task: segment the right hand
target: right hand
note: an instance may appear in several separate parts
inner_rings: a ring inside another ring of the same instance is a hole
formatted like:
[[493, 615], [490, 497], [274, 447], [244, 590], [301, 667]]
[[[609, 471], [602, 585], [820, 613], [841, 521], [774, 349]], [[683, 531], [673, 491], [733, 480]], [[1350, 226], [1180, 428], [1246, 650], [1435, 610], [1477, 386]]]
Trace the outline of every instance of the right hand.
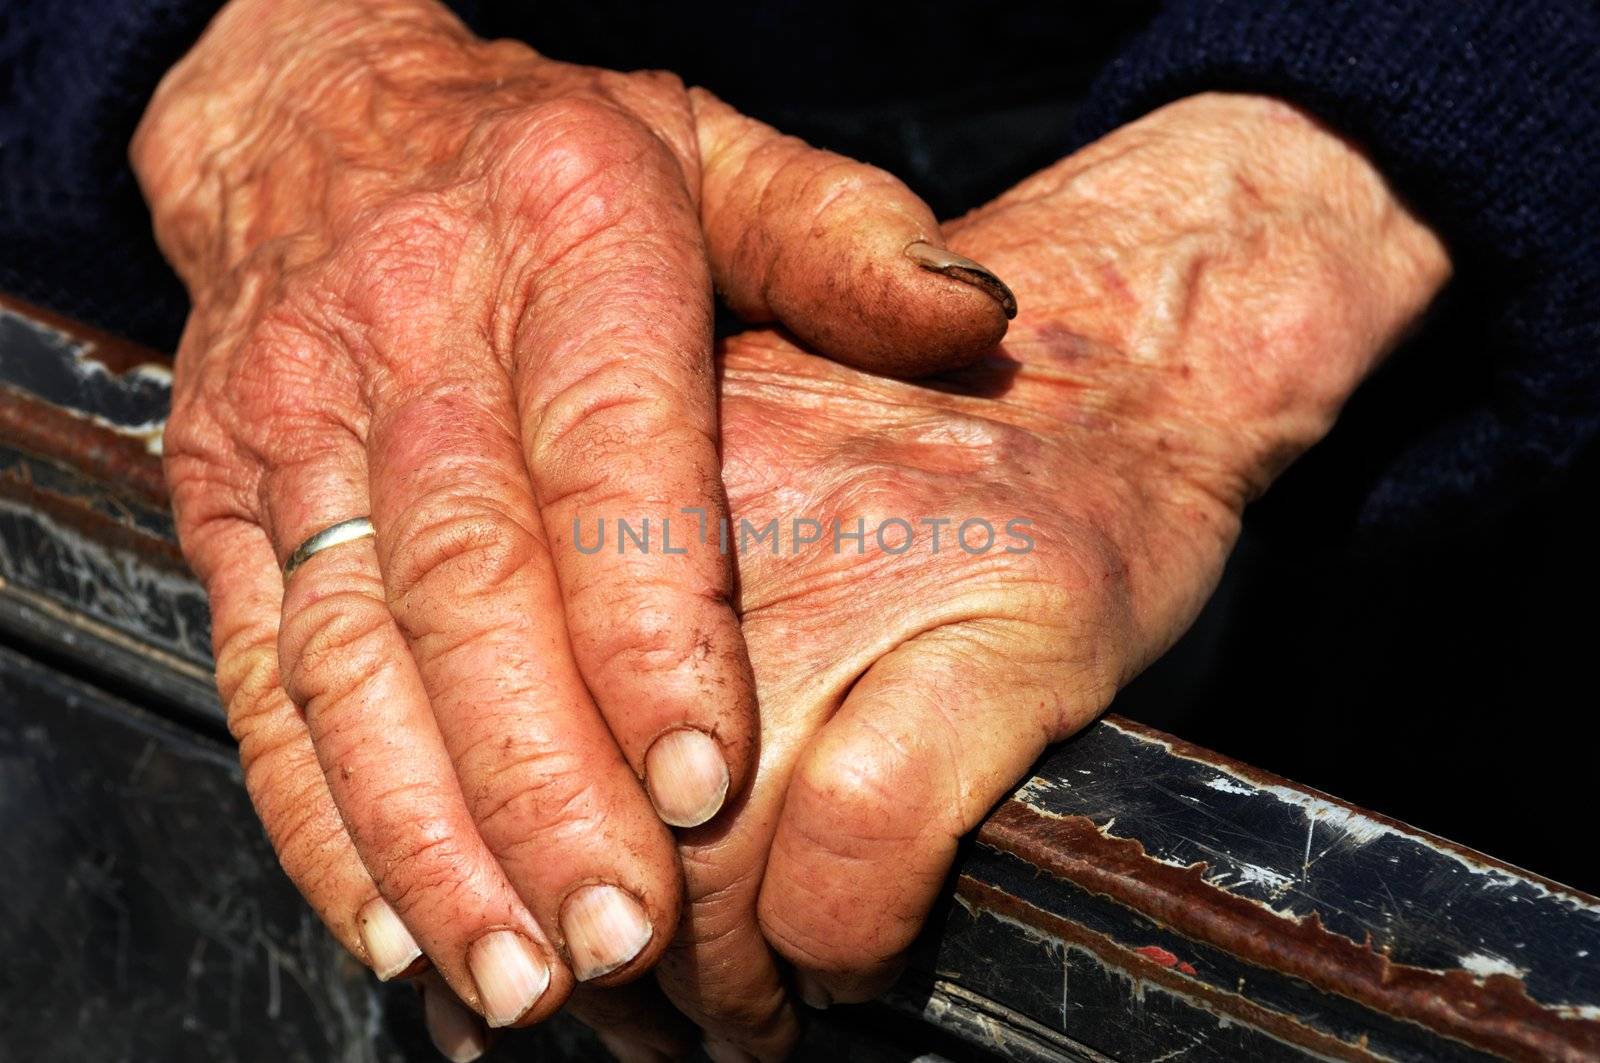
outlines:
[[[754, 691], [725, 559], [713, 551], [581, 554], [571, 540], [575, 514], [724, 513], [711, 344], [712, 278], [741, 314], [779, 321], [816, 348], [880, 370], [907, 373], [959, 364], [993, 347], [1007, 324], [982, 272], [919, 269], [907, 246], [941, 240], [930, 211], [890, 176], [790, 140], [662, 74], [618, 74], [552, 62], [518, 44], [478, 42], [432, 0], [234, 0], [165, 81], [147, 112], [131, 152], [163, 247], [194, 299], [179, 353], [165, 459], [182, 544], [211, 598], [218, 680], [253, 799], [286, 870], [337, 937], [384, 978], [418, 967], [423, 952], [455, 993], [494, 1025], [533, 1022], [556, 1009], [576, 980], [625, 981], [656, 961], [678, 923], [682, 881], [667, 824], [699, 825], [743, 789], [753, 768]], [[369, 513], [377, 535], [319, 553], [285, 581], [282, 564], [315, 531]]]
[[[1440, 239], [1406, 209], [1362, 153], [1297, 109], [1263, 97], [1203, 94], [1166, 106], [1060, 161], [945, 230], [958, 248], [1004, 269], [1024, 306], [1004, 344], [980, 365], [915, 385], [825, 362], [776, 333], [754, 330], [726, 341], [721, 375], [725, 482], [740, 528], [774, 528], [767, 542], [736, 532], [743, 624], [761, 696], [760, 770], [730, 814], [682, 838], [689, 901], [680, 938], [655, 972], [666, 997], [704, 1033], [714, 1060], [783, 1059], [799, 1033], [789, 985], [813, 1006], [865, 1000], [889, 986], [945, 882], [959, 842], [1023, 778], [1047, 745], [1078, 730], [1188, 626], [1220, 576], [1246, 502], [1329, 429], [1348, 395], [1424, 311], [1451, 268]], [[632, 987], [629, 1004], [584, 1013], [623, 1060], [683, 1047], [671, 1018]]]

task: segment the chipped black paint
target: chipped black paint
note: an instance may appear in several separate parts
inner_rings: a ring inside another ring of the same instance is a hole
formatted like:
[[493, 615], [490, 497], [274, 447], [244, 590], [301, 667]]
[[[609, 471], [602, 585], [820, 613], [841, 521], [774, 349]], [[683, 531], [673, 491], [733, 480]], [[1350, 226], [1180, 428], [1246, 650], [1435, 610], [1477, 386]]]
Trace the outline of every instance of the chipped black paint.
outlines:
[[[152, 457], [112, 431], [149, 414], [138, 352], [120, 351], [108, 379], [133, 379], [138, 396], [101, 400], [95, 384], [62, 390], [40, 377], [35, 395], [76, 405], [84, 431], [55, 434], [32, 450], [0, 443], [0, 639], [23, 653], [0, 648], [0, 852], [17, 887], [0, 898], [0, 1056], [153, 1059], [430, 1059], [405, 990], [379, 989], [334, 946], [283, 879], [245, 801], [206, 681], [210, 665], [205, 599], [176, 556]], [[1314, 914], [1333, 940], [1366, 943], [1409, 972], [1448, 972], [1449, 1006], [1483, 1007], [1472, 991], [1491, 984], [1564, 1023], [1600, 1017], [1600, 924], [1594, 899], [1132, 725], [1106, 720], [1050, 753], [1029, 782], [963, 850], [954, 892], [925, 935], [909, 974], [884, 1004], [833, 1009], [810, 1028], [802, 1058], [1083, 1060], [1486, 1059], [1483, 1050], [1403, 1015], [1377, 991], [1364, 1001], [1294, 974], [1309, 957], [1277, 955], [1272, 934], [1226, 946], [1143, 905], [1167, 871], [1205, 864], [1183, 888], [1195, 905], [1242, 904], [1286, 940]], [[1141, 861], [1116, 888], [1061, 873], [1071, 854], [1038, 849], [1052, 835], [999, 828], [1058, 820], [1079, 824], [1082, 845], [1136, 843]], [[536, 1059], [597, 1059], [595, 1045], [563, 1022], [536, 1036]], [[43, 322], [32, 339], [71, 361], [91, 343]], [[0, 384], [22, 353], [15, 311], [0, 317]], [[506, 1050], [519, 1056], [531, 1042], [516, 1036]]]
[[1367, 938], [1394, 962], [1427, 969], [1516, 972], [1532, 997], [1545, 1004], [1582, 1006], [1600, 1001], [1600, 902], [1422, 832], [1351, 807], [1309, 789], [1258, 782], [1234, 772], [1221, 758], [1195, 759], [1175, 752], [1166, 737], [1114, 719], [1081, 736], [1071, 761], [1046, 761], [1041, 781], [1025, 787], [1024, 802], [1050, 815], [1084, 815], [1111, 835], [1138, 839], [1153, 858], [1176, 865], [1207, 864], [1206, 880], [1290, 918], [1316, 913], [1326, 929], [1359, 942]]
[[0, 305], [0, 381], [55, 405], [122, 430], [143, 434], [157, 429], [164, 423], [170, 402], [171, 375], [157, 358], [116, 373], [99, 355], [94, 340], [67, 332], [19, 310]]

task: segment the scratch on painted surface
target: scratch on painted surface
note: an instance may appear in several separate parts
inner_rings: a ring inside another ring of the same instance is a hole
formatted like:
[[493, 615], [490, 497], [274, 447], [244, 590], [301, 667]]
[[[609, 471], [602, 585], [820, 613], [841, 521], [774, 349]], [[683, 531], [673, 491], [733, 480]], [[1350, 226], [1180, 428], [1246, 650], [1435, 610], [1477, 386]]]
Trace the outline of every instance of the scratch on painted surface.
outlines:
[[1483, 953], [1472, 953], [1458, 958], [1458, 962], [1463, 969], [1480, 978], [1486, 978], [1492, 975], [1504, 975], [1521, 980], [1527, 976], [1528, 972], [1526, 968], [1520, 967], [1501, 957]]
[[1319, 822], [1343, 832], [1339, 840], [1359, 847], [1385, 836], [1392, 836], [1426, 847], [1458, 864], [1471, 873], [1488, 879], [1486, 888], [1523, 886], [1575, 910], [1600, 915], [1600, 903], [1561, 890], [1551, 889], [1544, 884], [1474, 860], [1469, 855], [1424, 834], [1374, 819], [1357, 810], [1315, 793], [1280, 784], [1259, 783], [1228, 767], [1187, 755], [1163, 739], [1120, 724], [1115, 719], [1102, 719], [1101, 724], [1139, 742], [1158, 745], [1174, 756], [1203, 765], [1220, 774], [1206, 785], [1218, 790], [1217, 779], [1228, 781], [1255, 794], [1270, 796], [1280, 802], [1298, 807], [1308, 819], [1308, 836], [1304, 867], [1309, 869], [1311, 836]]

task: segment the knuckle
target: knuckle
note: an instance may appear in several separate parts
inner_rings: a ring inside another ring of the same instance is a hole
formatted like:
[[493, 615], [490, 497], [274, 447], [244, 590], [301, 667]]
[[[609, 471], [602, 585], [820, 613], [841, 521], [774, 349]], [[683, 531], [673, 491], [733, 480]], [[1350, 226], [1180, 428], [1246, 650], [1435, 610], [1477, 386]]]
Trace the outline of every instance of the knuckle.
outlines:
[[[930, 795], [920, 752], [895, 738], [880, 734], [874, 738], [855, 737], [846, 755], [807, 759], [792, 783], [758, 907], [758, 918], [767, 939], [777, 951], [796, 964], [817, 970], [856, 973], [888, 960], [906, 946], [905, 936], [920, 924], [920, 914], [907, 903], [922, 872], [904, 864], [889, 881], [881, 871], [886, 853], [910, 854], [949, 844], [954, 836]], [[859, 916], [865, 894], [879, 916], [865, 923]], [[852, 890], [842, 890], [837, 883], [854, 882]]]
[[191, 565], [211, 594], [216, 594], [215, 580], [233, 569], [239, 554], [230, 547], [242, 527], [256, 528], [262, 470], [253, 463], [219, 461], [187, 451], [165, 456], [164, 470], [180, 545]]
[[685, 846], [678, 851], [685, 879], [689, 916], [680, 929], [676, 942], [684, 948], [717, 948], [720, 943], [742, 933], [748, 932], [764, 868], [760, 862], [731, 861], [714, 846]]
[[326, 786], [310, 746], [286, 738], [241, 750], [245, 787], [282, 869], [308, 898], [324, 896], [337, 884], [347, 857], [349, 838], [339, 817], [332, 811]]
[[542, 215], [546, 208], [569, 198], [573, 192], [592, 191], [603, 195], [573, 199], [583, 210], [606, 209], [608, 197], [603, 192], [626, 188], [626, 178], [619, 172], [649, 150], [649, 131], [617, 107], [598, 97], [566, 96], [531, 105], [510, 120], [499, 116], [474, 129], [468, 151], [476, 158], [487, 160], [485, 171], [489, 201], [518, 214]]
[[329, 429], [344, 430], [361, 419], [355, 366], [365, 351], [363, 333], [343, 325], [348, 319], [334, 294], [298, 282], [269, 308], [242, 342], [237, 353], [196, 402], [217, 424], [197, 426], [195, 443], [210, 444], [209, 451], [233, 459], [239, 450], [269, 464], [279, 454], [297, 452], [305, 438], [317, 438]]
[[226, 436], [217, 417], [217, 406], [196, 390], [191, 390], [180, 399], [175, 399], [162, 435], [162, 455], [169, 481], [205, 474], [206, 470], [226, 463], [227, 456]]
[[837, 207], [859, 202], [869, 196], [880, 196], [901, 187], [898, 181], [881, 170], [838, 155], [824, 155], [808, 150], [801, 150], [790, 156], [776, 175], [772, 185], [777, 188], [793, 188], [795, 201], [805, 206], [815, 228], [825, 228], [828, 215]]
[[518, 149], [538, 151], [538, 161], [559, 189], [589, 184], [614, 167], [626, 164], [637, 158], [649, 133], [634, 119], [606, 100], [595, 97], [572, 95], [546, 101], [529, 108], [523, 128], [509, 130], [520, 142], [499, 155], [518, 173], [538, 172], [538, 168], [525, 165]]
[[787, 994], [780, 984], [765, 984], [753, 990], [749, 987], [747, 978], [735, 974], [731, 968], [715, 977], [712, 987], [719, 991], [705, 1003], [706, 1019], [725, 1031], [739, 1031], [747, 1040], [780, 1041], [785, 1037], [783, 1028], [789, 1020]]
[[697, 911], [688, 918], [673, 941], [664, 968], [669, 993], [681, 984], [682, 970], [695, 970], [691, 1017], [707, 1028], [714, 1028], [722, 1036], [738, 1035], [742, 1040], [782, 1045], [793, 1034], [786, 990], [776, 978], [751, 976], [750, 952], [766, 953], [766, 947], [746, 908], [737, 921], [712, 932], [699, 927], [703, 920]]
[[376, 859], [369, 858], [369, 868], [378, 887], [398, 911], [407, 916], [453, 915], [454, 902], [469, 886], [466, 870], [473, 862], [465, 844], [444, 821], [425, 817], [385, 830], [363, 829], [357, 824], [351, 824], [350, 832], [360, 845], [363, 833], [372, 836], [369, 851], [376, 852]]
[[882, 466], [868, 467], [867, 474], [840, 481], [830, 486], [823, 498], [824, 510], [849, 527], [858, 518], [865, 519], [867, 527], [874, 528], [883, 521], [920, 512], [926, 501], [926, 492], [899, 479], [899, 470], [886, 463]]
[[303, 891], [329, 870], [327, 856], [346, 841], [338, 818], [319, 814], [327, 799], [325, 793], [317, 793], [321, 777], [314, 773], [300, 786], [284, 786], [284, 776], [268, 768], [267, 758], [259, 758], [245, 773], [246, 787], [281, 866]]
[[595, 587], [577, 597], [592, 601], [604, 597], [599, 615], [605, 622], [585, 624], [572, 633], [578, 658], [601, 685], [636, 684], [640, 679], [693, 671], [710, 664], [714, 651], [712, 638], [697, 624], [687, 622], [681, 596], [675, 588], [643, 587], [636, 583], [625, 588]]
[[671, 409], [647, 381], [616, 382], [612, 387], [569, 391], [557, 396], [538, 424], [532, 443], [536, 470], [541, 472], [597, 448], [613, 453], [630, 449], [643, 437], [638, 432], [667, 428], [671, 420]]
[[219, 695], [225, 708], [229, 730], [243, 751], [247, 752], [262, 732], [272, 727], [276, 700], [282, 694], [276, 647], [259, 631], [243, 630], [221, 641], [216, 652], [216, 679]]
[[284, 688], [292, 700], [309, 714], [327, 702], [341, 702], [354, 696], [392, 663], [388, 659], [388, 635], [393, 631], [393, 620], [381, 598], [368, 590], [346, 589], [320, 597], [284, 619], [280, 634], [280, 658]]
[[532, 530], [520, 520], [493, 506], [464, 498], [456, 492], [444, 492], [415, 502], [398, 522], [396, 544], [384, 569], [386, 591], [397, 621], [409, 638], [431, 633], [439, 622], [458, 616], [463, 608], [493, 596], [527, 577], [537, 554], [537, 540]]
[[474, 773], [465, 771], [468, 804], [482, 835], [495, 852], [507, 857], [524, 850], [536, 856], [549, 853], [552, 846], [592, 845], [595, 838], [604, 835], [605, 806], [593, 784], [594, 765], [576, 752], [531, 744], [506, 743], [502, 738], [495, 753], [487, 759], [491, 762]]
[[685, 97], [688, 91], [682, 78], [669, 70], [659, 69], [646, 69], [619, 74], [608, 71], [604, 78], [616, 92], [622, 85], [636, 92], [641, 90], [662, 99], [676, 99]]
[[[911, 841], [921, 836], [928, 819], [923, 795], [928, 789], [925, 751], [910, 743], [915, 740], [874, 727], [863, 727], [853, 733], [849, 747], [833, 755], [809, 755], [802, 764], [791, 787], [794, 814], [785, 816], [787, 826], [801, 833], [803, 842], [827, 857], [840, 860], [871, 862], [883, 843]], [[812, 824], [826, 824], [827, 830], [815, 829]]]
[[415, 315], [420, 307], [433, 307], [450, 287], [450, 275], [467, 249], [468, 214], [449, 203], [442, 194], [430, 191], [395, 196], [355, 213], [340, 246], [329, 265], [329, 284], [343, 311], [362, 324], [378, 328], [392, 321], [397, 313]]
[[[463, 796], [479, 834], [501, 860], [524, 860], [530, 864], [547, 863], [552, 850], [592, 851], [609, 843], [627, 817], [614, 790], [606, 786], [608, 759], [616, 755], [572, 743], [569, 738], [528, 726], [527, 712], [517, 707], [532, 699], [512, 696], [507, 708], [479, 715], [454, 758]], [[642, 839], [634, 838], [629, 843], [642, 854]]]
[[809, 911], [798, 910], [791, 906], [770, 905], [764, 901], [758, 907], [758, 920], [762, 934], [776, 953], [795, 966], [804, 969], [829, 972], [847, 971], [872, 962], [858, 945], [842, 941], [850, 925], [847, 921], [842, 926], [817, 917]]
[[[570, 94], [540, 102], [529, 109], [528, 116], [531, 124], [548, 140], [575, 151], [594, 151], [608, 139], [634, 127], [635, 123], [615, 105], [596, 95]], [[580, 155], [580, 157], [602, 161], [599, 155]]]
[[659, 371], [624, 359], [605, 359], [599, 368], [547, 398], [531, 434], [531, 468], [544, 498], [548, 494], [564, 495], [576, 489], [573, 484], [612, 482], [619, 479], [614, 459], [598, 469], [593, 455], [605, 454], [613, 458], [640, 451], [645, 440], [650, 447], [630, 469], [642, 471], [687, 463], [702, 463], [714, 470], [715, 441], [709, 430], [686, 412], [686, 403]]
[[[918, 753], [901, 742], [882, 735], [874, 740], [855, 739], [847, 755], [807, 759], [793, 780], [757, 909], [758, 920], [771, 947], [795, 964], [814, 970], [855, 973], [886, 961], [906, 946], [905, 933], [921, 923], [916, 911], [901, 910], [901, 893], [914, 869], [897, 870], [895, 883], [885, 882], [881, 869], [886, 853], [917, 851], [927, 848], [930, 823], [943, 845], [951, 836], [943, 832], [943, 816], [932, 815]], [[861, 920], [862, 891], [869, 893], [878, 916], [869, 922]], [[839, 882], [856, 882], [851, 890], [841, 890]]]
[[496, 145], [485, 170], [485, 191], [489, 208], [514, 229], [531, 230], [547, 264], [557, 262], [572, 250], [636, 217], [638, 211], [658, 209], [660, 189], [683, 181], [683, 172], [669, 147], [638, 119], [602, 98], [573, 96], [552, 100], [531, 107], [516, 120], [501, 124], [488, 138]]
[[917, 416], [904, 417], [873, 432], [868, 449], [881, 459], [904, 462], [909, 456], [923, 466], [948, 470], [949, 474], [980, 475], [987, 470], [1001, 468], [1021, 457], [1036, 458], [1042, 449], [1038, 435], [1032, 431], [987, 417], [981, 417], [952, 410], [939, 410]]
[[1015, 615], [1058, 633], [1060, 653], [1092, 672], [1092, 666], [1113, 664], [1117, 654], [1093, 653], [1096, 645], [1112, 646], [1136, 638], [1138, 626], [1132, 607], [1133, 601], [1127, 560], [1096, 534], [1077, 535], [1066, 549], [1056, 549], [1060, 541], [1044, 543], [1049, 534], [1040, 527], [1033, 532], [1040, 537], [1041, 548], [1014, 559], [1025, 580], [1016, 588]]

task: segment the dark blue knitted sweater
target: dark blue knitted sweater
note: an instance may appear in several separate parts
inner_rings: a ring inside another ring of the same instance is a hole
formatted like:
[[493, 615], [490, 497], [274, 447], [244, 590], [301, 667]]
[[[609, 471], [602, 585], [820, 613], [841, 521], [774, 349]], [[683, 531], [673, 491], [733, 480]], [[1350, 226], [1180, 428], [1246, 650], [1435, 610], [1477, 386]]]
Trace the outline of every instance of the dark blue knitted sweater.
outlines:
[[[1391, 403], [1392, 416], [1421, 418], [1369, 479], [1366, 511], [1384, 520], [1450, 512], [1465, 500], [1513, 496], [1517, 486], [1560, 472], [1600, 429], [1600, 7], [1589, 0], [1171, 0], [1146, 10], [1138, 33], [1120, 38], [1078, 115], [1075, 142], [1084, 142], [1166, 101], [1211, 88], [1276, 94], [1301, 104], [1366, 147], [1379, 167], [1449, 243], [1458, 277], [1431, 329], [1457, 327], [1459, 349], [1422, 374], [1422, 390], [1451, 400]], [[182, 290], [157, 253], [126, 159], [127, 141], [158, 79], [198, 36], [219, 0], [0, 0], [0, 288], [153, 344], [172, 345], [186, 308]], [[818, 63], [870, 65], [886, 42], [840, 43], [840, 12], [778, 2], [734, 20], [744, 51], [781, 48]], [[971, 70], [1050, 65], [1053, 43], [1024, 5], [959, 42]], [[712, 3], [673, 14], [710, 38], [731, 13]], [[620, 12], [605, 31], [626, 64], [628, 28], [647, 16]], [[1010, 82], [1030, 103], [1052, 83], [1043, 74]], [[920, 30], [937, 34], [942, 18], [935, 9]], [[1096, 26], [1088, 6], [1072, 26]], [[987, 150], [1004, 155], [1003, 135]], [[986, 68], [984, 49], [1001, 61]]]

